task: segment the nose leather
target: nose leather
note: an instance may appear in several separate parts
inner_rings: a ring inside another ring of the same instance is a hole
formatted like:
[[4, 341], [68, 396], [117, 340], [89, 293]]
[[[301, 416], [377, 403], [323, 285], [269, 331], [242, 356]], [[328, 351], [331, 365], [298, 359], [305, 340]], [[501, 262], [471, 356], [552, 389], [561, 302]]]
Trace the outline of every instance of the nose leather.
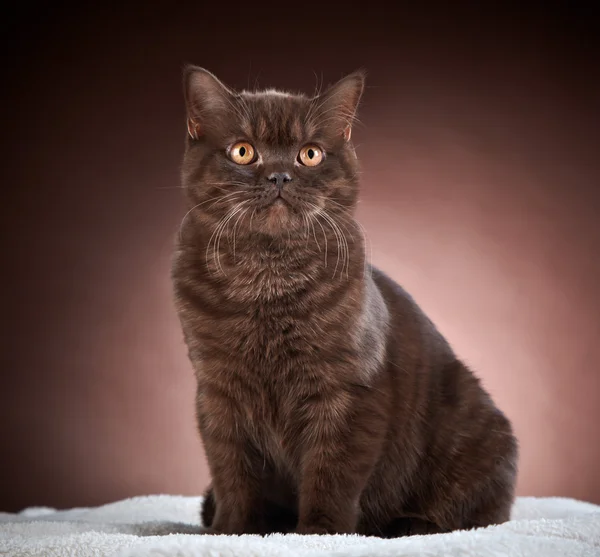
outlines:
[[286, 172], [276, 172], [270, 174], [267, 178], [267, 180], [277, 187], [281, 189], [285, 183], [289, 183], [292, 179], [290, 175]]

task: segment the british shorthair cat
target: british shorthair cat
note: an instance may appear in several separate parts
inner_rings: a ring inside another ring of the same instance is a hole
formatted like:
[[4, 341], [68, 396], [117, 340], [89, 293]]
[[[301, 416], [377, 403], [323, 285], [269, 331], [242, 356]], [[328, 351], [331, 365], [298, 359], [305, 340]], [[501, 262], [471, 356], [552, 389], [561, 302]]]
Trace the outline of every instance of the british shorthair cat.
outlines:
[[182, 169], [182, 187], [189, 205], [176, 250], [172, 273], [176, 304], [197, 382], [197, 419], [212, 478], [201, 510], [203, 522], [212, 532], [227, 534], [293, 532], [305, 534], [354, 533], [386, 537], [480, 527], [508, 521], [514, 495], [518, 448], [509, 421], [412, 298], [398, 284], [366, 261], [364, 235], [354, 217], [359, 191], [359, 165], [351, 139], [352, 126], [364, 85], [364, 73], [352, 73], [314, 97], [271, 90], [255, 92], [231, 90], [205, 69], [189, 65], [184, 72], [188, 135]]

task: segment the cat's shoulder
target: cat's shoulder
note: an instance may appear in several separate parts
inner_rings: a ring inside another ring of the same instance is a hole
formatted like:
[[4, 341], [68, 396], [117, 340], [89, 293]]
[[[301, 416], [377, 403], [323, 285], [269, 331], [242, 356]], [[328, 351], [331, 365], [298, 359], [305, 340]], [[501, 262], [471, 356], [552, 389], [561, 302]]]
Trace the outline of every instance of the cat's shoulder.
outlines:
[[414, 304], [415, 302], [414, 298], [398, 283], [382, 270], [370, 264], [370, 274], [373, 281], [386, 299], [390, 295], [394, 297], [398, 297], [403, 299], [410, 303]]

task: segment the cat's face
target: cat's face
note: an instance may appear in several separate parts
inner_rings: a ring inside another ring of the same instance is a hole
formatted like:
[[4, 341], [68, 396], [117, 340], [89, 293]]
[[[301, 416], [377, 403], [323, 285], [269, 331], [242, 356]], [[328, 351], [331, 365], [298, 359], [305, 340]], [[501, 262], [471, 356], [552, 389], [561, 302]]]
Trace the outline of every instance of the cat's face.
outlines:
[[188, 116], [188, 140], [182, 172], [183, 185], [202, 223], [217, 229], [221, 226], [235, 227], [235, 233], [244, 235], [259, 233], [274, 236], [289, 236], [290, 232], [307, 234], [320, 226], [328, 226], [328, 219], [350, 216], [355, 206], [358, 189], [358, 163], [350, 138], [351, 126], [363, 88], [363, 74], [356, 73], [346, 77], [322, 94], [310, 99], [304, 96], [271, 91], [255, 93], [230, 91], [208, 71], [190, 66], [185, 73], [185, 88]]

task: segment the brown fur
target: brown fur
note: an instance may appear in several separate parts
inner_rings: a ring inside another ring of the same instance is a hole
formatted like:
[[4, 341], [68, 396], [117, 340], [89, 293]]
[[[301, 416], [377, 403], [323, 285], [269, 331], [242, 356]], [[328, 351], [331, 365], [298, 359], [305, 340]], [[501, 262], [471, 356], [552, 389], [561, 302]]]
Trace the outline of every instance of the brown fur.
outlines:
[[[363, 74], [353, 73], [314, 98], [270, 92], [232, 92], [207, 71], [190, 66], [185, 73], [185, 89], [190, 129], [182, 171], [182, 184], [191, 210], [184, 220], [173, 267], [176, 303], [197, 381], [197, 417], [212, 477], [202, 512], [203, 523], [219, 533], [359, 533], [386, 537], [484, 526], [507, 521], [513, 500], [518, 447], [509, 422], [410, 296], [387, 276], [365, 262], [364, 236], [353, 217], [358, 195], [358, 162], [347, 134], [363, 89]], [[240, 140], [250, 141], [260, 155], [258, 161], [246, 166], [234, 164], [227, 155], [228, 147]], [[306, 168], [296, 162], [299, 149], [308, 143], [319, 145], [326, 153], [322, 164]], [[266, 179], [272, 172], [289, 172], [291, 179], [281, 190], [285, 202], [277, 201], [277, 188]]]

